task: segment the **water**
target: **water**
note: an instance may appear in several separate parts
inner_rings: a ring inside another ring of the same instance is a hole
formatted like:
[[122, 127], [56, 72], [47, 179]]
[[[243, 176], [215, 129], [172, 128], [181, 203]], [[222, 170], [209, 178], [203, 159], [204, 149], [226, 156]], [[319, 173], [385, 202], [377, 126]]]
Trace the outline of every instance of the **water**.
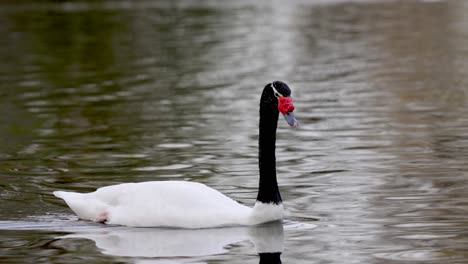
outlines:
[[[257, 1], [253, 3], [246, 1], [160, 1], [38, 2], [0, 3], [0, 109], [0, 253], [0, 261], [4, 263], [257, 263], [261, 252], [282, 251], [282, 263], [468, 263], [468, 223], [468, 84], [468, 4], [463, 1]], [[291, 83], [300, 129], [291, 129], [280, 119], [277, 146], [279, 183], [287, 213], [284, 226], [273, 225], [251, 228], [229, 228], [210, 230], [137, 229], [104, 226], [78, 220], [63, 203], [51, 195], [52, 190], [91, 191], [98, 187], [116, 183], [174, 179], [202, 182], [245, 204], [253, 204], [256, 196], [258, 103], [261, 90], [266, 83], [278, 79]]]

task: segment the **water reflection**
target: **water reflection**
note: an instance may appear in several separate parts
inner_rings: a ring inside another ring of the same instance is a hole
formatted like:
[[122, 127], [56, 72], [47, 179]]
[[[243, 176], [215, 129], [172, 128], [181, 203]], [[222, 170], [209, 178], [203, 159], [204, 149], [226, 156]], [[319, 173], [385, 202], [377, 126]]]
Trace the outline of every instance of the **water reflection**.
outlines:
[[60, 237], [60, 239], [81, 238], [93, 240], [102, 253], [109, 255], [133, 257], [156, 257], [160, 258], [205, 256], [226, 253], [225, 247], [243, 241], [250, 240], [255, 246], [257, 253], [261, 256], [267, 256], [267, 253], [278, 253], [278, 257], [283, 250], [283, 245], [284, 237], [282, 224], [280, 222], [251, 228], [239, 227], [195, 230], [173, 229], [143, 228], [132, 229], [126, 228], [107, 228], [99, 232], [89, 232], [76, 233]]
[[38, 222], [0, 222], [0, 230], [13, 230], [22, 231], [26, 230], [64, 232], [71, 233], [57, 238], [49, 243], [59, 244], [66, 248], [67, 243], [58, 242], [62, 240], [75, 239], [86, 239], [94, 241], [96, 247], [104, 254], [113, 256], [130, 257], [161, 258], [167, 258], [173, 260], [178, 258], [208, 256], [222, 254], [228, 252], [227, 247], [241, 242], [250, 241], [253, 245], [260, 259], [260, 263], [281, 263], [280, 256], [284, 249], [284, 234], [283, 223], [275, 222], [253, 227], [232, 227], [209, 229], [174, 229], [152, 228], [134, 228], [100, 225], [87, 222], [65, 221], [58, 221], [48, 222], [50, 221]]

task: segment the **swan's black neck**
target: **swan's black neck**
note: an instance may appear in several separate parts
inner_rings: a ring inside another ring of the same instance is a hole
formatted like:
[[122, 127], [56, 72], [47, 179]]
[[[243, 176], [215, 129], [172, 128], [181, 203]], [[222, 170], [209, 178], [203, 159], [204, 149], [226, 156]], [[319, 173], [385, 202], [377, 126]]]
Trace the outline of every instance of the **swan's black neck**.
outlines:
[[260, 260], [259, 264], [281, 264], [281, 257], [280, 259], [281, 252], [278, 252], [274, 253], [259, 253]]
[[268, 84], [264, 89], [261, 97], [260, 106], [259, 142], [259, 172], [260, 174], [259, 189], [257, 201], [264, 203], [269, 203], [280, 204], [282, 201], [278, 187], [276, 175], [276, 160], [275, 155], [276, 133], [279, 113], [278, 108], [278, 100], [274, 95], [272, 88]]

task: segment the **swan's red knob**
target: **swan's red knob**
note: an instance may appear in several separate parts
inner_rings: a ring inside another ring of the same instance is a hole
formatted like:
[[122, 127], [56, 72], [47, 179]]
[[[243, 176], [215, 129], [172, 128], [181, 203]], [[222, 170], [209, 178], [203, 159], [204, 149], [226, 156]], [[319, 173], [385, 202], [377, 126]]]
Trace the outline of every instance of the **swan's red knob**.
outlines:
[[290, 97], [286, 97], [280, 96], [279, 99], [278, 108], [280, 112], [284, 115], [290, 112], [293, 112], [294, 110], [294, 106], [292, 102], [292, 98]]

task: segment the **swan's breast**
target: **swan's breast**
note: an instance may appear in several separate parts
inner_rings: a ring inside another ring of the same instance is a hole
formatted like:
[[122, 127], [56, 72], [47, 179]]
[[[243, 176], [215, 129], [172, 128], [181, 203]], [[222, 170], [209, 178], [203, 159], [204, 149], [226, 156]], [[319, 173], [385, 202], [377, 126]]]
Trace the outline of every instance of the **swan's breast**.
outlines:
[[257, 201], [254, 207], [250, 216], [249, 217], [249, 224], [254, 225], [269, 222], [280, 220], [284, 219], [284, 209], [282, 204], [269, 203], [265, 203], [259, 202]]

